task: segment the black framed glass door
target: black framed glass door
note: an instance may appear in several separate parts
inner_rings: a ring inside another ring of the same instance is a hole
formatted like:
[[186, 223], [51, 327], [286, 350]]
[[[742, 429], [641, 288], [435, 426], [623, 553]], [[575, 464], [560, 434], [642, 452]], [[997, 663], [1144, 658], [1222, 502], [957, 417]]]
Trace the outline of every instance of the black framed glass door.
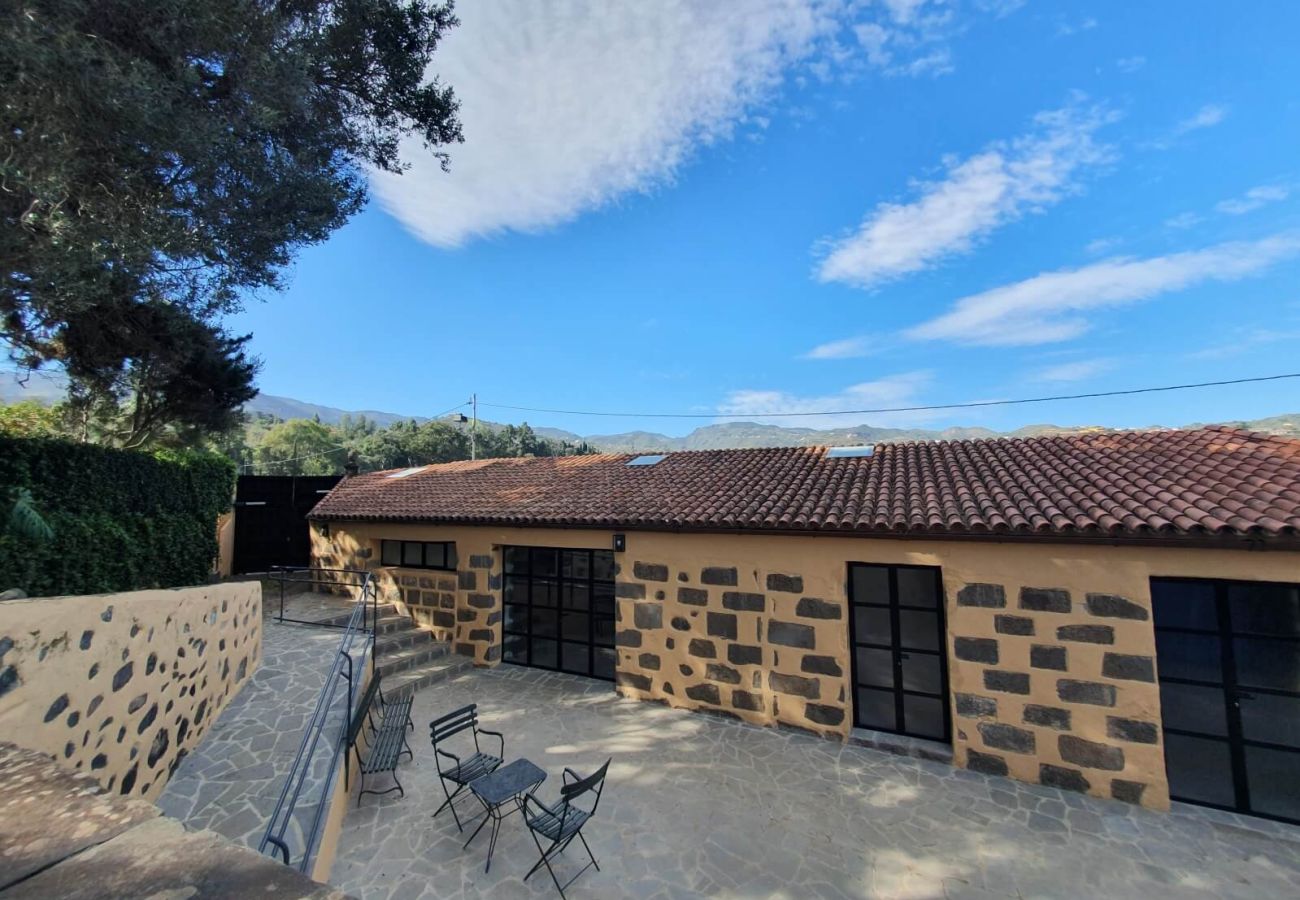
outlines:
[[1172, 799], [1300, 823], [1300, 670], [1300, 584], [1157, 578], [1151, 581], [1167, 775]]
[[613, 681], [615, 673], [614, 624], [614, 559], [612, 551], [514, 546], [503, 548], [503, 584], [504, 622], [503, 659], [508, 662], [588, 676]]
[[854, 718], [856, 726], [935, 740], [949, 741], [951, 730], [948, 690], [943, 594], [940, 569], [932, 567], [849, 564], [850, 620], [854, 690]]

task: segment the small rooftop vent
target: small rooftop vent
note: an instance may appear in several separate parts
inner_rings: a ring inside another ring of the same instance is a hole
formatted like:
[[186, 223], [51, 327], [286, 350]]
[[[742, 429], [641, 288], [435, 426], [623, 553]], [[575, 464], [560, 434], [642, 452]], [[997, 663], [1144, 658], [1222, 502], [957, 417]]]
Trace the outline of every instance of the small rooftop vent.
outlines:
[[874, 450], [874, 445], [866, 445], [864, 446], [858, 446], [836, 447], [829, 448], [826, 454], [827, 458], [852, 458], [869, 457], [873, 456]]
[[666, 454], [649, 454], [635, 457], [626, 464], [629, 466], [653, 466], [666, 458]]
[[385, 477], [394, 479], [407, 477], [423, 471], [428, 466], [420, 466], [405, 469], [387, 476]]

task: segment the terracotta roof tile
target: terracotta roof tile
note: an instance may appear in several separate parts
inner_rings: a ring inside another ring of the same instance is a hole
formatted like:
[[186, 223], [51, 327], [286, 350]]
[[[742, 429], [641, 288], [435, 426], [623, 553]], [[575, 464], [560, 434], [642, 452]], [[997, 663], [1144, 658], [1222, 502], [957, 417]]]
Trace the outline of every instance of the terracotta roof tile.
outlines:
[[521, 525], [945, 535], [1044, 535], [1067, 539], [1259, 538], [1293, 540], [1300, 538], [1300, 441], [1218, 427], [1187, 431], [1108, 432], [1069, 436], [877, 445], [871, 457], [832, 458], [820, 447], [674, 452], [653, 466], [627, 466], [633, 454], [484, 460], [433, 465], [399, 478], [390, 471], [345, 478], [313, 511], [313, 518]]

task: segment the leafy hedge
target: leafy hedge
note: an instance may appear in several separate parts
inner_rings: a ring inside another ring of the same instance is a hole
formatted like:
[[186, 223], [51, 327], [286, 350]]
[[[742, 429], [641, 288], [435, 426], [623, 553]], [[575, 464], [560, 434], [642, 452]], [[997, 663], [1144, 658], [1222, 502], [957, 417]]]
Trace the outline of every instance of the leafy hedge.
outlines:
[[19, 586], [31, 596], [95, 593], [205, 583], [217, 553], [216, 520], [231, 507], [235, 476], [235, 465], [223, 456], [189, 451], [125, 451], [52, 439], [26, 439], [0, 435], [0, 500], [6, 514], [16, 488], [29, 487], [36, 509], [55, 532], [52, 539], [42, 542], [0, 532], [0, 591]]

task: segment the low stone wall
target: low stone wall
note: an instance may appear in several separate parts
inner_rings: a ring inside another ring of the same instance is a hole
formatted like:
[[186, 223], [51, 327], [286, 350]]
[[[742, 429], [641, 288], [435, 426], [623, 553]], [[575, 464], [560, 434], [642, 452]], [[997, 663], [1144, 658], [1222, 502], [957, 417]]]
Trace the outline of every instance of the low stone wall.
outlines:
[[223, 707], [260, 663], [262, 638], [261, 588], [256, 581], [179, 589], [17, 600], [0, 602], [0, 733], [28, 748], [51, 754], [66, 767], [87, 772], [110, 792], [156, 799], [180, 759], [194, 747]]

